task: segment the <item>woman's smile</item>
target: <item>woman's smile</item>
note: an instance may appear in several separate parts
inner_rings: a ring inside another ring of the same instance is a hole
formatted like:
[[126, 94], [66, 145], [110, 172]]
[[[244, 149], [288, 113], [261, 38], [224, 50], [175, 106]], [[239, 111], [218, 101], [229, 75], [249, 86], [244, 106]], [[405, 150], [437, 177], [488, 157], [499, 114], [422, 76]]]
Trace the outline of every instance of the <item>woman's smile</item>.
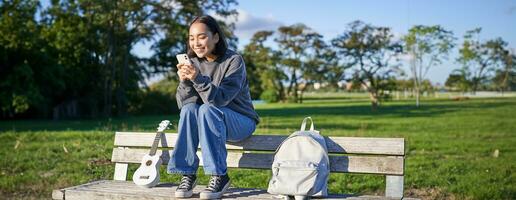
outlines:
[[213, 54], [216, 45], [219, 40], [219, 35], [212, 32], [210, 30], [204, 23], [193, 23], [190, 28], [189, 33], [189, 44], [191, 48], [198, 58], [205, 58], [209, 60], [212, 60], [218, 56]]

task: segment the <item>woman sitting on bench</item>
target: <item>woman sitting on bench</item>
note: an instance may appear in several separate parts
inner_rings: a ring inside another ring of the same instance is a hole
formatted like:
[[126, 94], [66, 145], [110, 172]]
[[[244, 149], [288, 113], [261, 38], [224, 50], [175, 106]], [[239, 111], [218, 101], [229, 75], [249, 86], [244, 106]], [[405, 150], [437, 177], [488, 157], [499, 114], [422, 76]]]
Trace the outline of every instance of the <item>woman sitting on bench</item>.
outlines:
[[216, 21], [210, 16], [202, 16], [194, 19], [189, 28], [187, 52], [192, 64], [177, 64], [178, 74], [180, 81], [176, 95], [178, 106], [181, 110], [178, 128], [178, 139], [168, 165], [168, 173], [184, 175], [174, 195], [179, 198], [187, 198], [192, 196], [192, 191], [196, 184], [196, 174], [199, 164], [199, 159], [196, 154], [199, 143], [201, 147], [204, 171], [208, 175], [212, 175], [207, 188], [200, 193], [200, 199], [212, 199], [221, 197], [230, 184], [226, 163], [227, 151], [225, 145], [225, 141], [240, 141], [250, 136], [254, 131], [259, 118], [252, 105], [244, 61], [242, 57], [233, 51], [229, 50], [223, 33]]

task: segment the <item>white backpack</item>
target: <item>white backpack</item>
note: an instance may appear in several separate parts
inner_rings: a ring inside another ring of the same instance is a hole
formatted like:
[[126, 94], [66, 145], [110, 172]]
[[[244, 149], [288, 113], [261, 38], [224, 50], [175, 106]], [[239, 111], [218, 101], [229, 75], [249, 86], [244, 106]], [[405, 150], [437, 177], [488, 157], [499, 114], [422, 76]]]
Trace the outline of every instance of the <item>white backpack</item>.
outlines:
[[[296, 196], [296, 199], [301, 198], [305, 198], [311, 196], [327, 196], [327, 185], [330, 169], [328, 154], [326, 143], [324, 137], [319, 134], [319, 131], [314, 130], [314, 125], [311, 117], [307, 117], [302, 121], [301, 130], [295, 132], [282, 142], [275, 152], [274, 160], [272, 166], [272, 177], [269, 183], [268, 192], [272, 194], [287, 195]], [[311, 124], [310, 130], [305, 130], [307, 120], [310, 120]]]

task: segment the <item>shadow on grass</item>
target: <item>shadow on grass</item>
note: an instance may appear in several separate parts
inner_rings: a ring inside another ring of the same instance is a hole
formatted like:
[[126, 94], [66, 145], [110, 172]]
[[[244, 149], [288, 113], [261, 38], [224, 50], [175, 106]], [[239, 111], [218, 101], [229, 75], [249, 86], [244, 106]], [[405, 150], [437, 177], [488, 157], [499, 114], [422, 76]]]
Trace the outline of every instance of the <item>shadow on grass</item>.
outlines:
[[109, 132], [120, 131], [136, 131], [155, 132], [158, 125], [161, 121], [166, 119], [171, 121], [170, 129], [173, 130], [177, 128], [176, 126], [178, 121], [179, 115], [162, 115], [164, 116], [155, 115], [153, 116], [136, 116], [115, 118], [99, 119], [56, 120], [22, 120], [0, 121], [0, 134], [9, 131], [105, 131]]
[[322, 104], [311, 107], [302, 107], [263, 109], [257, 110], [261, 117], [276, 117], [280, 116], [285, 117], [315, 115], [331, 115], [364, 116], [381, 116], [404, 117], [431, 117], [440, 115], [465, 109], [478, 108], [494, 108], [508, 105], [504, 102], [476, 105], [479, 103], [468, 103], [468, 104], [452, 102], [446, 102], [441, 104], [434, 104], [424, 105], [417, 108], [413, 105], [408, 104], [388, 105], [381, 106], [375, 111], [372, 110], [370, 105], [348, 105], [344, 104], [337, 106], [325, 106]]
[[[275, 118], [279, 117], [290, 118], [294, 117], [315, 116], [342, 117], [342, 116], [363, 117], [384, 117], [395, 118], [418, 117], [433, 117], [466, 109], [477, 109], [494, 108], [516, 104], [515, 98], [495, 99], [477, 99], [465, 101], [435, 100], [424, 101], [422, 107], [416, 108], [413, 101], [397, 101], [387, 102], [375, 111], [371, 111], [371, 107], [365, 100], [357, 100], [353, 98], [335, 98], [331, 97], [331, 103], [322, 102], [318, 99], [314, 101], [307, 101], [302, 104], [273, 104], [272, 107], [256, 109], [263, 122], [269, 117]], [[157, 115], [153, 116], [134, 116], [122, 118], [83, 120], [63, 120], [59, 121], [49, 120], [24, 120], [0, 121], [0, 134], [6, 131], [112, 131], [137, 131], [154, 132], [160, 121], [166, 119], [171, 120], [173, 125], [170, 130], [177, 130], [178, 115]], [[273, 128], [284, 129], [283, 124], [269, 125], [260, 128]], [[355, 129], [360, 127], [356, 126], [344, 127], [337, 127], [342, 128]], [[329, 125], [329, 129], [333, 125]]]
[[366, 123], [341, 123], [347, 119], [368, 119], [372, 118], [379, 119], [389, 119], [398, 120], [410, 118], [415, 118], [430, 119], [436, 117], [440, 117], [446, 114], [468, 110], [472, 110], [489, 109], [516, 105], [516, 101], [512, 100], [497, 100], [492, 102], [480, 101], [474, 101], [460, 102], [444, 100], [434, 101], [428, 101], [420, 107], [416, 108], [413, 101], [404, 101], [388, 102], [386, 105], [379, 107], [377, 111], [372, 111], [370, 105], [365, 104], [355, 105], [351, 105], [344, 103], [340, 105], [333, 104], [326, 106], [323, 104], [314, 105], [310, 107], [302, 105], [299, 107], [276, 108], [258, 109], [258, 112], [262, 119], [262, 123], [258, 127], [268, 133], [270, 128], [276, 131], [274, 134], [279, 130], [296, 129], [302, 118], [309, 116], [320, 119], [324, 117], [324, 120], [318, 120], [318, 125], [326, 129], [345, 130], [370, 130], [377, 129], [391, 125], [388, 123], [383, 123], [377, 120], [371, 121], [370, 120]]
[[[335, 124], [329, 124], [326, 122], [318, 122], [316, 123], [318, 131], [324, 131], [329, 129], [344, 130], [357, 130], [366, 128], [369, 129], [377, 129], [381, 127], [385, 127], [386, 124], [368, 124], [365, 126], [353, 124], [341, 124], [343, 123]], [[293, 125], [290, 123], [275, 124], [273, 125], [269, 124], [260, 126], [258, 127], [261, 128], [268, 130], [268, 129], [279, 130], [279, 132], [276, 131], [272, 132], [268, 132], [265, 134], [283, 135], [292, 133], [292, 131], [295, 131], [299, 129], [299, 125], [302, 119], [301, 116], [298, 121], [294, 122], [297, 124]], [[325, 127], [323, 128], [318, 128], [320, 127]]]
[[312, 97], [303, 97], [303, 101], [320, 100], [363, 100], [361, 101], [369, 99], [368, 98], [367, 96], [363, 97], [350, 97], [332, 96], [327, 97], [323, 96], [319, 97], [315, 96], [310, 96]]

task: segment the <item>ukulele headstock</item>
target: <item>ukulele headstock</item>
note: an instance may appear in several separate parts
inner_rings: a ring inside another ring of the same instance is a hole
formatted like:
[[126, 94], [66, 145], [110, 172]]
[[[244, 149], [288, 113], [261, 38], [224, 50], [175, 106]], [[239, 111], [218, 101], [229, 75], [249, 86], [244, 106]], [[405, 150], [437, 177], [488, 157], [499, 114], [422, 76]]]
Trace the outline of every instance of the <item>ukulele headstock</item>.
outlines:
[[161, 121], [158, 128], [157, 129], [158, 132], [162, 132], [166, 129], [168, 129], [169, 124], [170, 126], [170, 121], [168, 120], [165, 120]]

